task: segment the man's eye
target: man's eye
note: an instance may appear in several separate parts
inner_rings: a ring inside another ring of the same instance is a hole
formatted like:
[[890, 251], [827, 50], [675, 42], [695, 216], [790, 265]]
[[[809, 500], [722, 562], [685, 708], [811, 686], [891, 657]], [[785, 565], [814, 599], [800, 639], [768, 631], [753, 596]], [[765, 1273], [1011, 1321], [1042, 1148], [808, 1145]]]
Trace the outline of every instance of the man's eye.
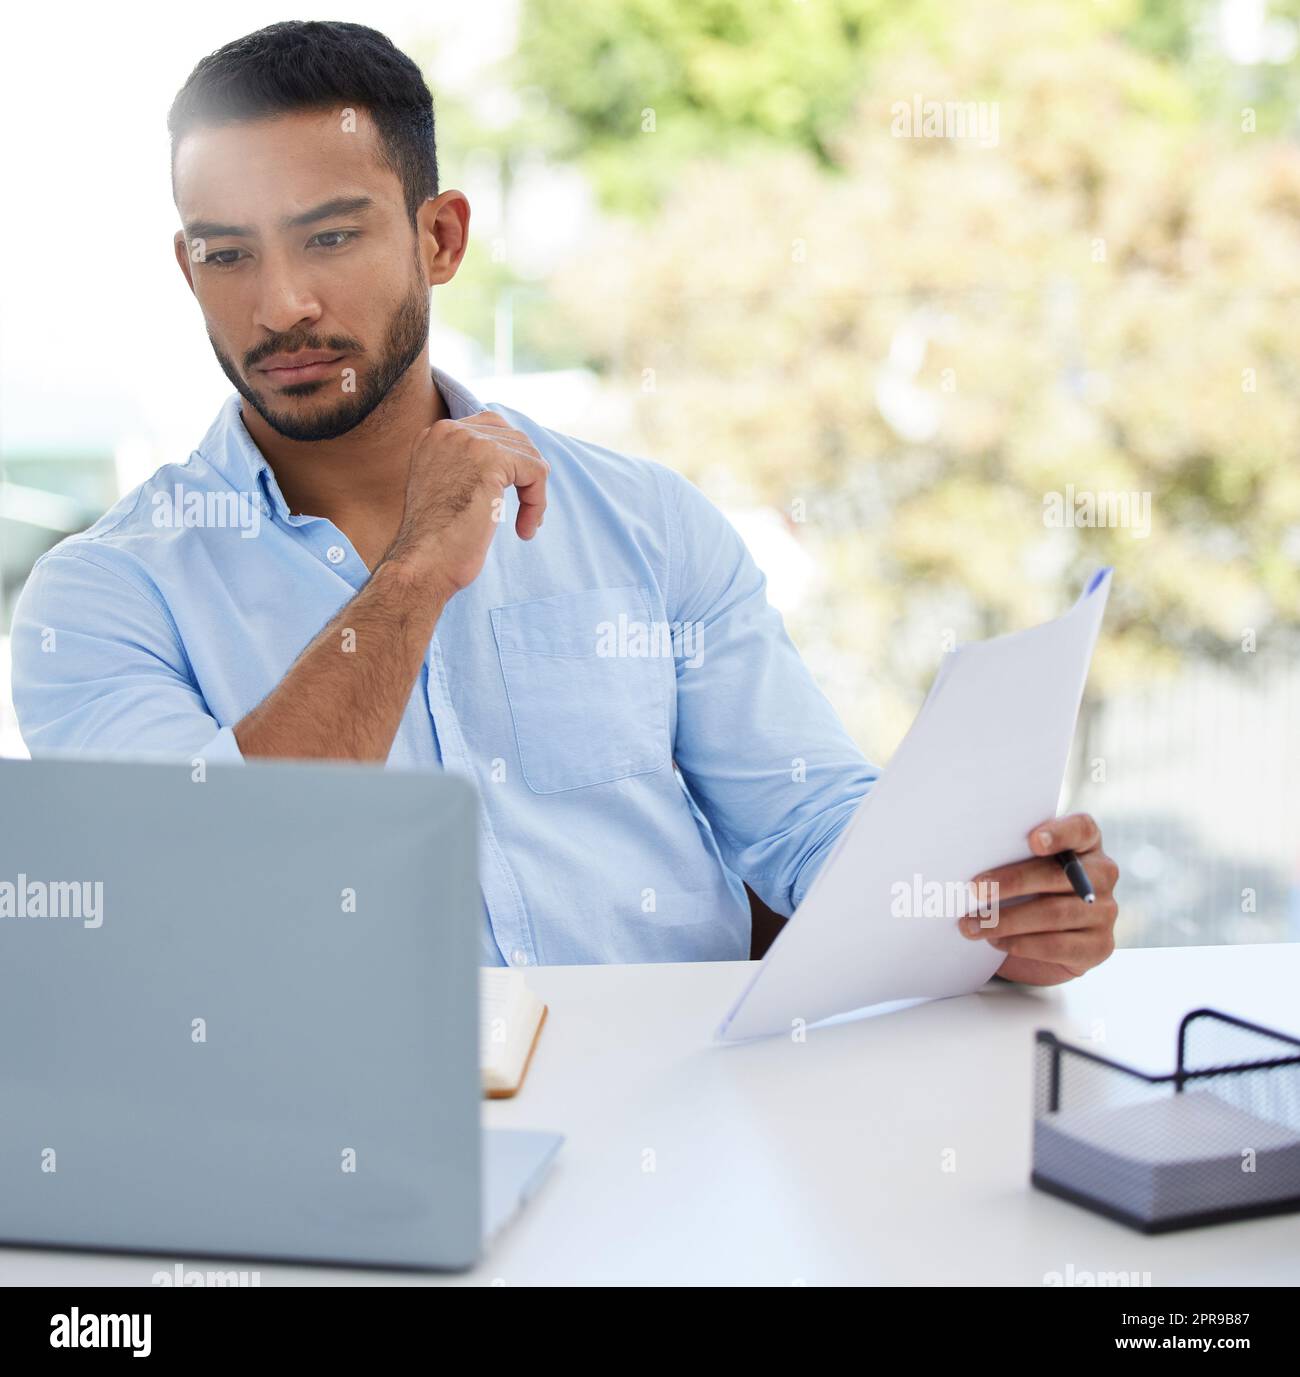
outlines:
[[211, 250], [199, 260], [206, 265], [221, 268], [232, 267], [244, 253], [241, 249]]
[[309, 242], [326, 249], [333, 249], [341, 247], [356, 236], [357, 232], [353, 231], [323, 231], [313, 237]]

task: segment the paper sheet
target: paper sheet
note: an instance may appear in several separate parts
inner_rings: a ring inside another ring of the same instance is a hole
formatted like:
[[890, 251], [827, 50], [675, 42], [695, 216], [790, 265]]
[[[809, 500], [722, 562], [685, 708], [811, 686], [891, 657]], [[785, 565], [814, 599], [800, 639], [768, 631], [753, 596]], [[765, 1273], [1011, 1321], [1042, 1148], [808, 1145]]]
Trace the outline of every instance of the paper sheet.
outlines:
[[1086, 676], [1108, 595], [1112, 571], [1099, 572], [1070, 612], [1041, 626], [982, 642], [962, 645], [946, 656], [919, 714], [888, 767], [855, 813], [800, 904], [716, 1034], [725, 1041], [785, 1032], [829, 1017], [886, 1002], [967, 994], [987, 981], [1005, 958], [1002, 952], [959, 933], [955, 916], [923, 916], [938, 885], [949, 895], [982, 871], [1028, 856], [1028, 833], [1035, 824], [1055, 816]]

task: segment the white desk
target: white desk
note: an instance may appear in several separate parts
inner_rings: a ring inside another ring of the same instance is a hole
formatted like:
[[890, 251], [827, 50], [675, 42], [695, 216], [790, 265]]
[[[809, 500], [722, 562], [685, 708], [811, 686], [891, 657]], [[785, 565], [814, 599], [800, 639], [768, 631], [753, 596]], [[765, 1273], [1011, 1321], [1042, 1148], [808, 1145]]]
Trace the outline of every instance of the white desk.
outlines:
[[[781, 1039], [723, 1049], [710, 1044], [711, 1031], [752, 968], [745, 963], [536, 969], [529, 978], [552, 1008], [525, 1089], [517, 1099], [486, 1105], [489, 1125], [557, 1129], [569, 1135], [553, 1175], [477, 1271], [462, 1277], [185, 1259], [188, 1267], [255, 1267], [263, 1284], [809, 1283], [1040, 1284], [1050, 1272], [1149, 1272], [1151, 1284], [1300, 1284], [1300, 1221], [1295, 1214], [1148, 1238], [1029, 1187], [1033, 1030], [1046, 1025], [1068, 1039], [1100, 1035], [1099, 1050], [1156, 1072], [1173, 1069], [1176, 1022], [1188, 1009], [1206, 1004], [1294, 1033], [1300, 1030], [1300, 945], [1122, 951], [1082, 980], [1050, 991], [994, 984], [979, 994], [811, 1032], [803, 1044]], [[144, 1284], [176, 1259], [0, 1249], [0, 1284]], [[941, 1170], [948, 1149], [956, 1153], [956, 1171]]]

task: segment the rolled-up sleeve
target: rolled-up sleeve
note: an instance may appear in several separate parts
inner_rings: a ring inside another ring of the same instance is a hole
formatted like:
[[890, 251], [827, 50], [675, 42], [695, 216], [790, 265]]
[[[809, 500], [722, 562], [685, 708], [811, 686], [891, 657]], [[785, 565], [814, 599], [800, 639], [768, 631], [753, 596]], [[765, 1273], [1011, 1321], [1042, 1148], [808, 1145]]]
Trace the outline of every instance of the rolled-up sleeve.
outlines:
[[667, 470], [676, 539], [667, 593], [670, 620], [680, 624], [677, 661], [678, 715], [674, 758], [687, 786], [709, 822], [726, 863], [776, 912], [793, 914], [835, 841], [880, 773], [857, 748], [791, 642], [779, 613], [766, 599], [766, 581], [734, 528], [690, 481]]
[[89, 552], [55, 549], [37, 563], [18, 602], [12, 628], [13, 696], [21, 733], [32, 756], [68, 754], [235, 762], [243, 759], [232, 727], [214, 719], [194, 682], [173, 619], [155, 590]]

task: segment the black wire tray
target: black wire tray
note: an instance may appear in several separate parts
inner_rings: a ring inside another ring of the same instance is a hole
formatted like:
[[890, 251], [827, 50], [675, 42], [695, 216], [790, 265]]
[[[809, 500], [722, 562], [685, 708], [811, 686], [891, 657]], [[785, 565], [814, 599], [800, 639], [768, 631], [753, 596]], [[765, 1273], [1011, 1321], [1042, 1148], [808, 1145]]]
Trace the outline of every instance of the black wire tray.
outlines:
[[1176, 1070], [1155, 1076], [1037, 1030], [1032, 1184], [1038, 1188], [1149, 1234], [1300, 1210], [1300, 1039], [1206, 1007], [1187, 1013], [1178, 1027]]

